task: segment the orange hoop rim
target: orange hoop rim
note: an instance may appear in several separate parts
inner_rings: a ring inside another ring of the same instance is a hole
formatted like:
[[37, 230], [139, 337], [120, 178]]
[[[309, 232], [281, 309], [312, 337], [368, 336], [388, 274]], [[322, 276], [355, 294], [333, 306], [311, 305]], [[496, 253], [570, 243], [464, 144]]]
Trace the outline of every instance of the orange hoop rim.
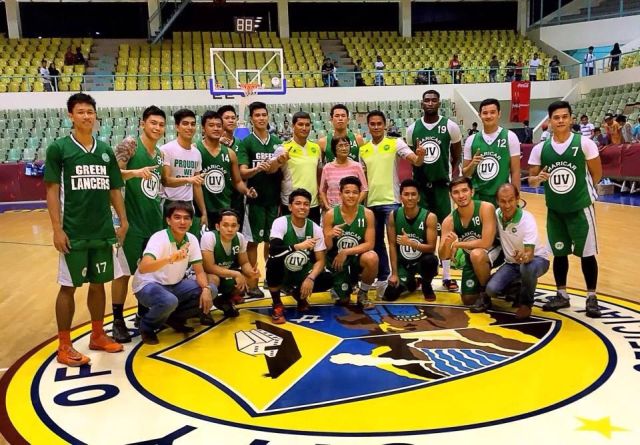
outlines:
[[254, 95], [256, 91], [260, 86], [260, 84], [251, 82], [252, 83], [241, 83], [240, 82], [239, 87], [243, 90], [245, 98], [247, 96]]

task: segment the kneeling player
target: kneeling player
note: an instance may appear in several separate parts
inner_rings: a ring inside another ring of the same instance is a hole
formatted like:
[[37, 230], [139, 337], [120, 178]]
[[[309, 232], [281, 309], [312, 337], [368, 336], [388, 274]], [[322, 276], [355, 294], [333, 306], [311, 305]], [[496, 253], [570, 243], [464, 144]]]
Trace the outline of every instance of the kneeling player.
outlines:
[[491, 308], [491, 300], [484, 291], [490, 277], [491, 269], [500, 265], [503, 261], [502, 249], [495, 239], [496, 229], [495, 208], [491, 203], [473, 200], [473, 187], [470, 178], [460, 177], [453, 180], [449, 186], [450, 194], [457, 207], [444, 221], [442, 227], [442, 242], [439, 249], [440, 258], [449, 259], [453, 257], [457, 248], [463, 249], [465, 253], [465, 264], [462, 274], [462, 300], [465, 305], [473, 305], [471, 312], [483, 312]]
[[378, 272], [378, 255], [373, 251], [375, 240], [375, 219], [372, 211], [358, 204], [362, 183], [356, 176], [348, 176], [340, 180], [340, 195], [342, 204], [334, 207], [325, 214], [323, 221], [324, 240], [328, 251], [326, 264], [333, 276], [333, 286], [332, 293], [337, 299], [337, 304], [345, 305], [349, 303], [352, 287], [361, 281], [357, 297], [358, 305], [366, 309], [372, 309], [375, 305], [368, 299], [368, 292]]
[[239, 315], [235, 305], [243, 302], [243, 297], [247, 289], [257, 287], [259, 272], [250, 265], [247, 254], [247, 242], [243, 235], [239, 233], [239, 217], [233, 210], [226, 210], [221, 212], [219, 221], [216, 225], [216, 230], [204, 233], [201, 243], [204, 270], [210, 275], [209, 279], [218, 287], [218, 295], [213, 301], [214, 306], [223, 311], [224, 315], [228, 317], [235, 317]]
[[396, 300], [404, 291], [414, 292], [417, 287], [415, 275], [419, 274], [422, 280], [422, 292], [425, 300], [433, 302], [436, 298], [431, 283], [438, 271], [438, 260], [434, 253], [437, 239], [437, 215], [418, 206], [419, 198], [419, 184], [410, 178], [402, 182], [400, 186], [400, 195], [402, 206], [390, 214], [387, 230], [392, 273], [389, 279], [389, 284], [384, 295], [384, 299], [390, 301]]
[[298, 303], [298, 311], [305, 311], [309, 307], [307, 300], [312, 292], [326, 291], [331, 287], [332, 283], [331, 275], [324, 269], [326, 248], [322, 232], [319, 226], [307, 218], [309, 214], [311, 199], [311, 194], [305, 189], [294, 189], [289, 196], [289, 205], [290, 215], [280, 217], [275, 220], [271, 229], [269, 252], [269, 257], [266, 264], [266, 279], [273, 302], [272, 321], [277, 324], [285, 323], [284, 308], [281, 301], [280, 291], [283, 287], [291, 290], [292, 295]]

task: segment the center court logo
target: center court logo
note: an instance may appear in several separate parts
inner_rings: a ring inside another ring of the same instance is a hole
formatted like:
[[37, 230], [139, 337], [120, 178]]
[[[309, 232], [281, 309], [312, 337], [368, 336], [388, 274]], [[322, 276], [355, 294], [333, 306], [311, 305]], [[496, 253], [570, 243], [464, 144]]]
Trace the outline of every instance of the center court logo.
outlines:
[[[442, 304], [426, 304], [417, 297], [391, 304], [378, 304], [373, 312], [318, 303], [302, 315], [293, 306], [286, 309], [287, 324], [274, 326], [271, 322], [269, 301], [242, 307], [239, 318], [222, 320], [215, 327], [201, 328], [188, 337], [162, 330], [158, 346], [141, 345], [134, 329], [134, 341], [120, 354], [91, 353], [93, 365], [72, 369], [55, 363], [55, 342], [37, 348], [12, 368], [0, 382], [3, 415], [2, 432], [10, 442], [49, 443], [221, 443], [233, 445], [302, 445], [358, 443], [427, 445], [438, 442], [445, 431], [450, 443], [488, 442], [498, 432], [519, 437], [518, 444], [551, 443], [560, 431], [568, 443], [579, 443], [594, 434], [578, 430], [580, 419], [609, 417], [619, 443], [638, 443], [637, 416], [629, 408], [639, 396], [640, 359], [634, 358], [640, 331], [639, 305], [602, 297], [603, 319], [589, 321], [584, 314], [584, 297], [572, 294], [573, 307], [560, 315], [535, 309], [532, 319], [516, 322], [509, 304], [498, 303], [499, 308], [487, 314], [474, 314], [453, 302], [460, 298], [444, 294]], [[74, 346], [87, 353], [89, 325], [73, 330]], [[552, 289], [537, 289], [537, 306], [554, 293]], [[380, 407], [399, 415], [375, 417]], [[523, 428], [538, 431], [532, 435], [521, 435]], [[326, 297], [314, 294], [314, 304]], [[134, 427], [107, 427], [125, 423]], [[554, 427], [536, 429], [540, 424]], [[460, 400], [468, 409], [460, 410]]]

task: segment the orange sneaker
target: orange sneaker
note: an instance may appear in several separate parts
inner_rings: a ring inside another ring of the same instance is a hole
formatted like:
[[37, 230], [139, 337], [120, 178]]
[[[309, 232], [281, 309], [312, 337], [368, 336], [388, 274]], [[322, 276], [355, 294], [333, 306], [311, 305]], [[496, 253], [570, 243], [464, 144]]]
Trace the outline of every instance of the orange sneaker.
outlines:
[[284, 324], [286, 321], [284, 314], [284, 309], [283, 305], [279, 304], [275, 306], [274, 305], [272, 312], [272, 322], [275, 324]]
[[88, 364], [90, 360], [88, 357], [80, 353], [74, 349], [70, 344], [64, 344], [59, 346], [57, 353], [57, 361], [62, 364], [72, 367], [76, 367]]
[[119, 352], [123, 350], [123, 345], [114, 341], [112, 338], [103, 333], [98, 336], [91, 335], [90, 339], [89, 348], [92, 350], [100, 350], [105, 351], [111, 353]]

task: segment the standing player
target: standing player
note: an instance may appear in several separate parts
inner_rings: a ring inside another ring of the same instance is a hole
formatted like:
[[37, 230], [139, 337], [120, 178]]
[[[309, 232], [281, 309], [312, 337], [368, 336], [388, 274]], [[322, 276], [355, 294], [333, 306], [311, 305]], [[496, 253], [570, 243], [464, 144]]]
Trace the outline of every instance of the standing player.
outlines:
[[435, 301], [436, 297], [432, 287], [432, 281], [438, 271], [438, 260], [434, 253], [436, 248], [437, 236], [437, 218], [435, 214], [426, 210], [418, 205], [419, 199], [419, 185], [416, 180], [407, 179], [400, 184], [400, 195], [402, 202], [402, 206], [389, 215], [389, 221], [387, 226], [391, 264], [391, 274], [384, 298], [391, 301], [395, 300], [405, 291], [414, 292], [417, 287], [415, 276], [417, 272], [422, 279], [422, 292], [426, 301]]
[[365, 309], [372, 309], [375, 305], [368, 299], [368, 292], [377, 275], [378, 259], [373, 249], [375, 241], [375, 220], [372, 211], [359, 204], [359, 200], [362, 184], [356, 176], [345, 176], [340, 181], [340, 191], [341, 203], [325, 213], [323, 220], [324, 239], [327, 249], [327, 267], [333, 275], [333, 288], [332, 293], [337, 299], [336, 304], [348, 305], [353, 286], [361, 282], [357, 296], [358, 305]]
[[[69, 136], [56, 140], [47, 149], [45, 179], [47, 191], [47, 204], [52, 226], [54, 247], [60, 252], [59, 261], [58, 281], [61, 286], [56, 299], [56, 314], [59, 344], [56, 361], [67, 366], [80, 366], [89, 363], [90, 359], [72, 348], [70, 333], [75, 307], [74, 295], [77, 288], [88, 282], [89, 286], [87, 302], [91, 318], [92, 331], [89, 343], [89, 349], [110, 352], [122, 351], [123, 347], [105, 334], [103, 327], [105, 304], [104, 283], [114, 279], [114, 244], [122, 242], [128, 229], [128, 223], [120, 187], [124, 186], [114, 153], [110, 147], [92, 136], [93, 127], [96, 121], [96, 102], [91, 96], [81, 93], [75, 93], [67, 100], [67, 109], [74, 128]], [[120, 226], [114, 234], [110, 205], [112, 204], [120, 220]]]
[[547, 207], [547, 230], [549, 242], [554, 256], [553, 271], [557, 289], [557, 296], [553, 297], [543, 306], [543, 310], [554, 311], [571, 306], [566, 289], [569, 264], [568, 255], [572, 253], [581, 258], [582, 269], [587, 289], [586, 314], [590, 317], [601, 317], [596, 292], [598, 274], [595, 212], [593, 204], [597, 197], [594, 185], [598, 183], [602, 176], [602, 167], [597, 146], [593, 141], [579, 134], [571, 133], [571, 105], [564, 101], [556, 101], [549, 105], [548, 110], [549, 119], [553, 130], [553, 137], [535, 146], [529, 158], [529, 184], [534, 187], [544, 183], [545, 199]]
[[130, 222], [130, 226], [121, 249], [118, 253], [118, 261], [123, 275], [112, 282], [113, 322], [113, 338], [120, 343], [130, 342], [131, 338], [123, 317], [123, 307], [127, 294], [129, 279], [136, 271], [138, 262], [151, 235], [163, 228], [162, 211], [158, 194], [160, 187], [160, 168], [162, 164], [162, 157], [157, 145], [159, 139], [164, 135], [166, 116], [164, 111], [154, 105], [144, 110], [140, 126], [142, 134], [136, 139], [129, 137], [122, 141], [116, 149], [116, 156], [125, 184], [125, 207]]
[[282, 216], [275, 220], [271, 229], [271, 235], [269, 255], [266, 265], [266, 277], [273, 303], [272, 320], [275, 324], [285, 323], [284, 308], [281, 301], [280, 291], [284, 288], [291, 289], [291, 294], [298, 303], [298, 312], [305, 312], [309, 307], [307, 300], [313, 292], [327, 291], [332, 285], [332, 277], [325, 269], [325, 257], [326, 249], [322, 229], [308, 218], [311, 200], [311, 194], [305, 189], [295, 189], [289, 194], [290, 210], [290, 215]]
[[510, 181], [519, 191], [520, 187], [520, 143], [515, 133], [499, 126], [500, 114], [500, 103], [495, 99], [485, 99], [480, 103], [479, 114], [483, 124], [483, 131], [469, 137], [465, 142], [464, 151], [463, 172], [464, 176], [471, 178], [475, 192], [474, 199], [490, 202], [496, 207], [496, 193], [500, 185]]
[[[281, 144], [280, 139], [268, 132], [268, 124], [269, 116], [266, 104], [259, 102], [254, 102], [249, 105], [250, 117], [253, 129], [252, 133], [240, 142], [240, 148], [238, 158], [241, 176], [246, 180], [249, 187], [260, 191], [260, 199], [248, 198], [245, 211], [245, 220], [243, 226], [243, 234], [247, 240], [247, 255], [252, 267], [257, 267], [257, 254], [258, 244], [264, 243], [263, 253], [266, 262], [269, 252], [270, 230], [274, 220], [278, 215], [282, 174], [279, 170], [269, 173], [270, 161], [273, 157], [277, 146]], [[258, 297], [264, 296], [258, 288], [248, 290], [249, 296]]]
[[173, 201], [180, 201], [195, 202], [202, 217], [194, 216], [191, 227], [189, 231], [199, 239], [201, 225], [207, 225], [207, 214], [202, 189], [204, 179], [200, 174], [202, 167], [202, 156], [192, 143], [196, 128], [195, 113], [187, 109], [181, 109], [173, 114], [178, 135], [176, 139], [167, 143], [161, 147], [163, 157], [161, 198], [163, 198], [163, 207], [165, 208]]
[[228, 317], [235, 317], [240, 315], [234, 305], [243, 302], [243, 296], [246, 290], [252, 288], [257, 288], [259, 273], [256, 267], [251, 266], [247, 257], [247, 243], [242, 234], [238, 233], [239, 225], [238, 215], [232, 210], [225, 210], [220, 215], [220, 220], [216, 225], [215, 230], [207, 232], [203, 235], [201, 245], [204, 271], [210, 275], [209, 279], [218, 287], [218, 295], [212, 303]]
[[[220, 116], [222, 120], [223, 134], [219, 141], [234, 151], [237, 155], [239, 154], [240, 142], [234, 135], [234, 131], [236, 130], [238, 120], [235, 108], [231, 105], [225, 105], [218, 108], [217, 112]], [[245, 207], [245, 198], [243, 194], [239, 192], [234, 188], [231, 195], [231, 208], [239, 215], [240, 227], [240, 231], [242, 231]]]
[[365, 142], [362, 136], [354, 133], [348, 128], [349, 120], [349, 111], [344, 104], [335, 104], [330, 111], [331, 123], [333, 128], [333, 132], [329, 132], [325, 137], [318, 139], [318, 143], [324, 155], [325, 163], [329, 163], [335, 159], [335, 154], [330, 150], [332, 137], [348, 137], [350, 145], [348, 157], [355, 161], [359, 161], [359, 149]]
[[462, 300], [465, 305], [475, 304], [471, 309], [472, 312], [483, 312], [491, 308], [491, 299], [485, 294], [485, 287], [490, 277], [491, 269], [502, 263], [502, 253], [499, 243], [495, 243], [496, 224], [495, 209], [492, 204], [482, 201], [473, 200], [474, 193], [471, 179], [466, 177], [460, 177], [451, 181], [449, 188], [453, 200], [457, 207], [443, 222], [441, 243], [439, 247], [439, 258], [454, 258], [457, 247], [463, 249], [465, 253], [465, 265], [462, 272]]
[[[408, 127], [406, 138], [410, 146], [414, 149], [420, 146], [425, 149], [424, 165], [413, 168], [413, 179], [417, 181], [420, 186], [420, 206], [436, 214], [438, 223], [438, 232], [440, 232], [441, 224], [451, 212], [451, 202], [448, 187], [449, 181], [458, 174], [462, 149], [461, 144], [462, 136], [459, 126], [452, 120], [439, 115], [440, 95], [436, 90], [428, 90], [423, 93], [421, 106], [424, 113], [423, 117]], [[450, 279], [450, 260], [442, 260], [443, 276], [443, 286], [450, 292], [458, 292], [459, 288], [456, 280]]]
[[205, 206], [207, 210], [207, 219], [210, 229], [214, 229], [218, 221], [220, 210], [231, 208], [232, 191], [234, 190], [253, 199], [257, 198], [257, 194], [254, 188], [249, 189], [241, 179], [236, 152], [220, 143], [223, 132], [223, 122], [220, 116], [212, 111], [206, 111], [201, 118], [201, 124], [204, 138], [195, 144], [202, 157], [202, 174], [204, 178], [204, 187], [203, 191]]
[[309, 114], [305, 112], [297, 112], [292, 116], [293, 132], [293, 138], [279, 147], [274, 154], [276, 158], [270, 167], [270, 171], [280, 168], [283, 173], [281, 196], [281, 214], [287, 214], [289, 210], [288, 197], [292, 190], [299, 188], [309, 191], [312, 197], [309, 218], [317, 224], [320, 224], [320, 209], [318, 193], [321, 162], [321, 151], [319, 145], [307, 139], [311, 128], [311, 119]]
[[374, 249], [379, 258], [378, 281], [378, 297], [382, 298], [390, 271], [387, 250], [385, 243], [385, 229], [390, 213], [399, 207], [399, 183], [397, 171], [397, 157], [405, 159], [415, 166], [421, 166], [424, 160], [425, 152], [424, 147], [417, 147], [415, 154], [402, 139], [387, 137], [385, 133], [386, 129], [386, 118], [383, 112], [376, 110], [368, 113], [367, 120], [369, 131], [372, 137], [371, 141], [360, 147], [360, 159], [366, 171], [369, 188], [367, 203], [368, 207], [373, 211], [375, 218], [375, 231], [376, 237]]

